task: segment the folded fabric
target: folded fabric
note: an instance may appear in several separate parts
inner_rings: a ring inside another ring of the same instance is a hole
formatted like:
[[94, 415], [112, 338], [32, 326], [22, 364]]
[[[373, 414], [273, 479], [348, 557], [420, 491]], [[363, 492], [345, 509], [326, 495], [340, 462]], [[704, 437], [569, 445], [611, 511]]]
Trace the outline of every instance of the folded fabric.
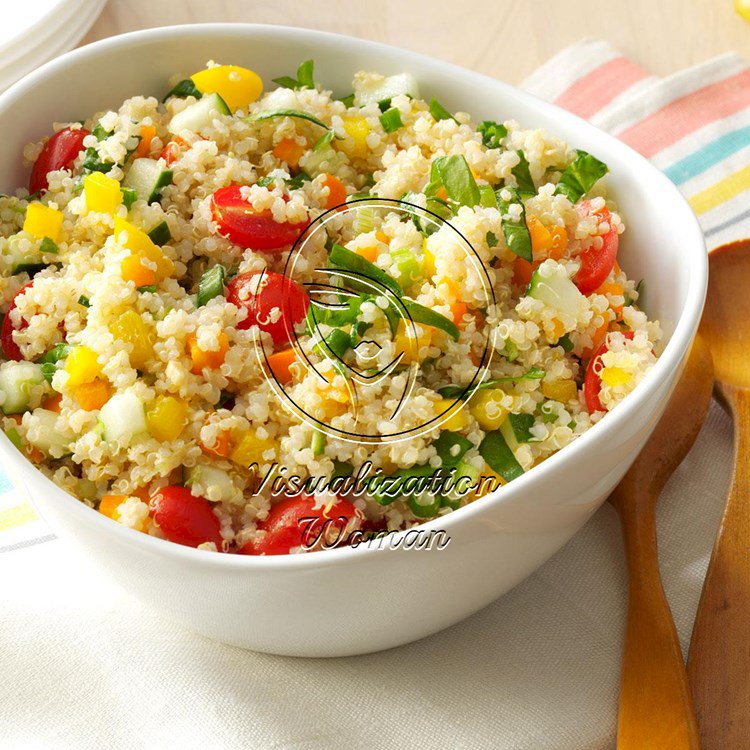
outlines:
[[[90, 564], [76, 556], [55, 537], [14, 492], [0, 496], [0, 622], [3, 668], [0, 672], [0, 735], [8, 747], [212, 747], [305, 748], [450, 747], [512, 750], [603, 750], [614, 746], [619, 668], [627, 586], [619, 530], [614, 512], [607, 504], [563, 550], [509, 594], [465, 622], [421, 642], [381, 654], [338, 660], [296, 660], [253, 654], [213, 643], [172, 626], [100, 579]], [[728, 55], [664, 79], [653, 77], [605, 43], [588, 40], [563, 51], [525, 82], [526, 89], [573, 111], [615, 134], [653, 160], [683, 191], [699, 215], [711, 247], [747, 235], [750, 213], [741, 206], [750, 184], [750, 70], [737, 55]], [[666, 487], [657, 510], [662, 575], [682, 643], [686, 647], [731, 471], [731, 426], [725, 414], [714, 405], [695, 447]]]

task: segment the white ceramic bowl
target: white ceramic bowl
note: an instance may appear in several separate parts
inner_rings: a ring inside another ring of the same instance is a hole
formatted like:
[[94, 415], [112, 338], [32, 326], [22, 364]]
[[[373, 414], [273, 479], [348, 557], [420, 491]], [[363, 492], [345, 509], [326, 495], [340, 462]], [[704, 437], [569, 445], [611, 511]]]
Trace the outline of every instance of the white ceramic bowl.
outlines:
[[0, 190], [10, 191], [28, 180], [21, 156], [24, 143], [50, 133], [52, 121], [78, 120], [139, 93], [162, 96], [174, 73], [191, 74], [211, 58], [256, 69], [265, 81], [294, 71], [301, 60], [315, 58], [316, 79], [342, 96], [350, 92], [353, 72], [364, 69], [415, 74], [424, 96], [436, 95], [449, 109], [469, 111], [476, 120], [516, 118], [526, 127], [542, 127], [603, 159], [611, 168], [610, 187], [628, 224], [619, 261], [632, 278], [647, 278], [647, 312], [661, 321], [670, 338], [656, 366], [626, 401], [571, 445], [493, 495], [425, 526], [445, 529], [452, 539], [445, 550], [417, 551], [347, 548], [304, 555], [264, 558], [204, 553], [144, 535], [111, 522], [60, 490], [17, 453], [4, 436], [0, 438], [2, 462], [54, 529], [88, 553], [88, 563], [105, 571], [134, 596], [188, 628], [227, 643], [278, 654], [320, 656], [360, 654], [400, 645], [439, 631], [477, 611], [524, 579], [565, 543], [597, 509], [637, 455], [664, 408], [700, 319], [708, 277], [705, 245], [694, 215], [671, 182], [634, 151], [578, 118], [503, 83], [427, 57], [370, 42], [300, 29], [245, 25], [199, 25], [154, 29], [110, 38], [69, 53], [43, 66], [0, 96]]

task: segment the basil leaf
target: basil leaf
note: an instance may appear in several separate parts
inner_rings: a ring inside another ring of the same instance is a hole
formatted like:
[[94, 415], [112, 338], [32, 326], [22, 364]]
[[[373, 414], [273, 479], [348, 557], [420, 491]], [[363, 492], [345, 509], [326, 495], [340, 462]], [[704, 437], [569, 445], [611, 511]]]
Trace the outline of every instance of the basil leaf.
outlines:
[[[498, 207], [503, 218], [502, 223], [506, 244], [513, 253], [529, 262], [533, 260], [531, 237], [525, 219], [525, 208], [520, 196], [514, 188], [505, 187], [497, 191]], [[506, 218], [509, 208], [512, 203], [521, 204], [521, 217], [516, 221]], [[507, 191], [511, 194], [511, 198], [508, 202], [502, 198], [502, 193]]]
[[609, 171], [607, 165], [585, 151], [577, 150], [575, 159], [563, 172], [555, 192], [566, 196], [574, 204], [588, 193], [595, 183]]
[[433, 97], [430, 102], [429, 107], [429, 111], [433, 118], [437, 121], [448, 119], [452, 119], [457, 122], [458, 122], [452, 113], [450, 112]]
[[339, 100], [348, 108], [354, 107], [354, 93], [352, 93]]
[[414, 322], [437, 328], [445, 332], [455, 340], [459, 339], [459, 331], [453, 321], [438, 313], [407, 298], [403, 298], [402, 301], [411, 318]]
[[193, 95], [196, 99], [202, 98], [202, 94], [196, 87], [193, 81], [188, 78], [177, 83], [165, 96], [161, 102], [165, 102], [171, 97], [186, 98]]
[[362, 257], [338, 244], [334, 244], [329, 255], [329, 261], [332, 267], [346, 270], [363, 277], [365, 281], [359, 283], [354, 279], [344, 279], [346, 285], [358, 291], [373, 294], [373, 288], [366, 283], [367, 278], [387, 289], [400, 298], [403, 292], [399, 284], [388, 274]]
[[97, 172], [108, 173], [114, 165], [114, 162], [106, 161], [101, 160], [97, 151], [94, 147], [88, 147], [85, 151], [82, 167], [85, 173]]
[[516, 179], [517, 185], [517, 191], [521, 198], [533, 197], [536, 193], [536, 188], [530, 173], [530, 169], [529, 164], [522, 150], [518, 150], [517, 153], [520, 159], [518, 164], [512, 168], [511, 172]]
[[567, 354], [572, 351], [574, 347], [573, 343], [570, 338], [568, 334], [565, 334], [559, 338], [557, 342], [557, 345], [562, 347]]
[[500, 148], [502, 140], [506, 137], [508, 132], [506, 127], [502, 124], [491, 121], [482, 121], [476, 129], [481, 134], [483, 143], [487, 148], [492, 149]]
[[98, 141], [102, 141], [112, 135], [113, 131], [106, 131], [101, 123], [97, 123], [92, 132], [92, 134], [96, 137]]
[[479, 188], [463, 155], [442, 156], [433, 161], [431, 171], [431, 183], [440, 182], [445, 189], [448, 198], [458, 204], [473, 207], [480, 203], [481, 197]]

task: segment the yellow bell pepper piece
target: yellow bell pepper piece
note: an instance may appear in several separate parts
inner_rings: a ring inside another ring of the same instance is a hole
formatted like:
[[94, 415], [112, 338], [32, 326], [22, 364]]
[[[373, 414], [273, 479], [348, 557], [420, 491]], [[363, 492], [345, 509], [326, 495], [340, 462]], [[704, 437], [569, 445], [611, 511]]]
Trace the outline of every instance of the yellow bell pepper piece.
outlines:
[[735, 0], [735, 7], [736, 11], [739, 15], [745, 19], [750, 21], [750, 0]]
[[143, 264], [143, 257], [139, 254], [135, 254], [125, 257], [121, 264], [121, 273], [123, 280], [127, 282], [132, 281], [136, 287], [149, 286], [157, 283], [157, 278], [156, 271]]
[[[432, 328], [419, 324], [415, 324], [413, 329], [411, 324], [407, 325], [403, 319], [400, 319], [398, 325], [394, 341], [397, 353], [403, 353], [401, 362], [406, 364], [420, 360], [420, 351], [430, 345], [432, 336]], [[411, 336], [416, 328], [416, 337]]]
[[276, 441], [270, 438], [259, 438], [254, 430], [247, 430], [242, 432], [240, 437], [230, 455], [230, 459], [235, 463], [246, 468], [255, 463], [261, 464], [269, 462], [262, 456], [265, 452], [271, 450], [278, 451], [278, 445]]
[[578, 394], [577, 386], [574, 380], [559, 380], [549, 382], [543, 381], [541, 391], [546, 398], [564, 403], [576, 399]]
[[120, 183], [116, 180], [100, 172], [93, 172], [85, 177], [83, 182], [87, 208], [89, 212], [113, 214], [122, 202], [122, 195]]
[[623, 385], [629, 382], [631, 378], [631, 374], [621, 368], [615, 367], [604, 367], [600, 374], [601, 379], [607, 386], [614, 387]]
[[81, 408], [87, 411], [100, 410], [109, 399], [111, 394], [111, 389], [109, 383], [104, 380], [96, 379], [92, 381], [73, 387], [73, 394]]
[[22, 229], [37, 239], [41, 239], [47, 237], [55, 242], [59, 241], [64, 217], [62, 212], [45, 205], [39, 202], [33, 202], [28, 205], [24, 224]]
[[462, 404], [451, 399], [441, 398], [436, 401], [433, 406], [436, 417], [454, 407], [446, 421], [442, 423], [441, 427], [446, 430], [453, 431], [459, 431], [467, 427], [469, 423], [469, 419], [465, 409]]
[[153, 346], [153, 332], [138, 313], [131, 309], [128, 309], [109, 325], [110, 331], [115, 338], [131, 345], [129, 360], [132, 368], [141, 369], [154, 357]]
[[505, 395], [501, 389], [492, 388], [476, 391], [469, 403], [469, 411], [475, 418], [482, 429], [486, 431], [496, 430], [500, 428], [507, 417], [508, 411], [501, 402]]
[[172, 441], [178, 438], [187, 424], [188, 406], [183, 400], [173, 396], [159, 395], [146, 414], [147, 425], [152, 436], [158, 440], [164, 442]]
[[253, 70], [233, 65], [223, 65], [205, 69], [191, 76], [191, 80], [202, 94], [217, 93], [225, 102], [232, 112], [240, 108], [244, 108], [259, 98], [263, 89], [263, 84], [261, 79]]
[[[117, 495], [104, 495], [101, 499], [98, 508], [99, 512], [115, 521], [119, 521], [120, 515], [119, 507], [131, 496], [119, 494]], [[145, 532], [148, 524], [148, 517], [140, 523], [139, 531]]]
[[422, 250], [423, 261], [422, 259], [423, 272], [426, 277], [432, 277], [435, 273], [435, 258], [433, 253], [428, 246], [427, 238], [424, 237]]
[[[117, 240], [126, 248], [131, 250], [136, 261], [128, 261], [129, 265], [137, 262], [141, 267], [140, 258], [144, 258], [156, 265], [155, 274], [155, 281], [160, 281], [174, 273], [174, 264], [150, 238], [145, 232], [126, 220], [115, 216], [114, 225], [114, 234]], [[126, 269], [120, 268], [125, 279]], [[138, 287], [154, 281], [145, 283], [136, 283]]]
[[92, 382], [101, 374], [101, 367], [98, 361], [96, 353], [87, 346], [75, 346], [68, 355], [65, 364], [65, 371], [70, 374], [67, 383], [68, 387], [73, 387]]
[[349, 136], [353, 139], [353, 145], [345, 149], [352, 156], [362, 158], [366, 156], [369, 150], [367, 144], [366, 139], [370, 132], [370, 127], [365, 117], [359, 116], [346, 116], [342, 118], [344, 129]]

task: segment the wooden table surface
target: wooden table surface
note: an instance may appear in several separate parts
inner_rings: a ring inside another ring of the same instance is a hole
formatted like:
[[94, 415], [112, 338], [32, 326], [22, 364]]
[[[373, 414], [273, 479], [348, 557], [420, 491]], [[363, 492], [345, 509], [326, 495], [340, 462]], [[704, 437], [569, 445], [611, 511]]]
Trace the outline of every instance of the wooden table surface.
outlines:
[[156, 26], [201, 22], [252, 22], [314, 28], [384, 42], [444, 59], [516, 84], [558, 50], [586, 36], [606, 39], [652, 73], [664, 75], [735, 49], [750, 56], [750, 24], [734, 13], [732, 0], [475, 0], [472, 4], [459, 0], [321, 0], [314, 2], [293, 0], [111, 0], [83, 42], [87, 42], [119, 33]]

